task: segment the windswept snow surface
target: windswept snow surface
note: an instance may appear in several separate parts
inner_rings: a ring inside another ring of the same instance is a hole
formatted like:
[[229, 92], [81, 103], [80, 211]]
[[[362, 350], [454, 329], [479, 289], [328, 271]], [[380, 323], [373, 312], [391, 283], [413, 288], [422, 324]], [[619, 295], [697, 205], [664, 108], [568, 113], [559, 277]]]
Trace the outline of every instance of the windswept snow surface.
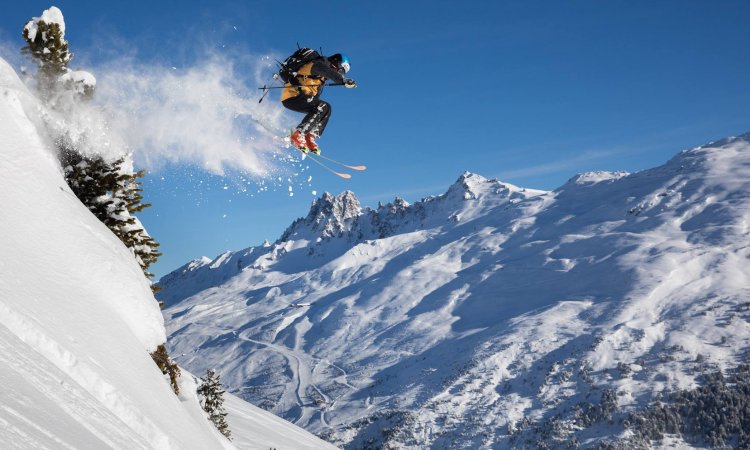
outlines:
[[[194, 383], [183, 376], [181, 397], [177, 398], [147, 353], [166, 340], [163, 318], [140, 268], [124, 245], [77, 200], [65, 183], [56, 157], [33, 120], [42, 110], [7, 63], [0, 58], [0, 199], [4, 210], [0, 222], [0, 364], [0, 449], [209, 449], [234, 448], [209, 423], [196, 398]], [[276, 443], [295, 443], [282, 448], [316, 448], [320, 440], [288, 424], [283, 425], [234, 399], [230, 409], [238, 411], [238, 417], [230, 419], [245, 448], [269, 448]], [[296, 445], [307, 437], [307, 446]]]
[[[314, 203], [308, 216], [293, 223], [276, 243], [192, 262], [162, 279], [168, 334], [178, 361], [195, 371], [215, 367], [232, 392], [346, 448], [389, 445], [401, 448], [484, 448], [533, 447], [539, 442], [587, 444], [602, 438], [619, 438], [623, 431], [592, 412], [614, 409], [617, 418], [646, 404], [662, 391], [693, 387], [701, 370], [733, 367], [742, 361], [750, 343], [750, 272], [748, 239], [750, 216], [750, 134], [681, 152], [661, 167], [632, 174], [600, 172], [578, 175], [552, 193], [526, 190], [471, 174], [464, 174], [445, 194], [410, 205], [400, 199], [376, 209], [362, 208], [353, 193], [327, 194]], [[677, 436], [662, 445], [685, 446]], [[590, 423], [580, 412], [592, 411]]]

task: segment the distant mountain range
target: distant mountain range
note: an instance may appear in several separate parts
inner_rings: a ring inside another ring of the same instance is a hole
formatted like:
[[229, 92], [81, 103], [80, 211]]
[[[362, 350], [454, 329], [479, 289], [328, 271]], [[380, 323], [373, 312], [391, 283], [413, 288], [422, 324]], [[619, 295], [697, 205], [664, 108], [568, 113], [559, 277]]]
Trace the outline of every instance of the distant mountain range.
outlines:
[[[750, 133], [681, 152], [662, 166], [636, 173], [602, 172], [579, 174], [552, 192], [529, 190], [466, 172], [443, 194], [410, 204], [401, 199], [374, 209], [362, 207], [353, 192], [323, 196], [274, 243], [192, 261], [159, 281], [171, 351], [181, 365], [196, 373], [215, 367], [230, 391], [346, 448], [565, 448], [579, 446], [639, 447], [663, 436], [660, 445], [688, 448], [710, 442], [709, 432], [692, 429], [690, 412], [677, 413], [672, 429], [653, 410], [657, 398], [669, 405], [670, 392], [695, 389], [720, 370], [742, 373], [750, 338]], [[739, 439], [728, 427], [726, 439]]]

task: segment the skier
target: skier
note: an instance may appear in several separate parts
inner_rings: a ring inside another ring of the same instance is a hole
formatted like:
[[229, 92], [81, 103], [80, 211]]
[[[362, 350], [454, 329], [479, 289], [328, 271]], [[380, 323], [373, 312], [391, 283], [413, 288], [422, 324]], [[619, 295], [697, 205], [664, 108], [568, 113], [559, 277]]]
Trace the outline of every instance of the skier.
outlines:
[[300, 48], [283, 63], [279, 73], [286, 83], [281, 96], [283, 106], [293, 111], [307, 113], [291, 135], [290, 139], [293, 146], [304, 152], [310, 151], [315, 154], [320, 154], [320, 148], [314, 140], [322, 135], [331, 114], [331, 105], [320, 98], [326, 80], [331, 80], [336, 84], [341, 84], [348, 88], [355, 88], [357, 83], [353, 80], [344, 76], [350, 69], [349, 59], [344, 55], [339, 53], [326, 57], [311, 49]]

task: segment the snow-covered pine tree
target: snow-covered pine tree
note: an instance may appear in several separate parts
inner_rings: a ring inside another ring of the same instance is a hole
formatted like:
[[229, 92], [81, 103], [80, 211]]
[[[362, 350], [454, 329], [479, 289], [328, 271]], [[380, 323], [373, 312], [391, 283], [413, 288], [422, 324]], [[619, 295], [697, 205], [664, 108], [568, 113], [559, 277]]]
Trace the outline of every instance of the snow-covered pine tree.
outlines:
[[203, 409], [209, 414], [209, 419], [220, 432], [229, 439], [231, 439], [231, 432], [225, 419], [227, 415], [223, 405], [224, 400], [222, 395], [226, 392], [222, 388], [219, 375], [211, 369], [208, 369], [205, 377], [201, 377], [201, 383], [197, 390]]
[[69, 52], [69, 45], [65, 37], [64, 21], [60, 10], [54, 6], [43, 12], [42, 16], [33, 18], [24, 26], [22, 34], [28, 45], [21, 50], [31, 54], [39, 69], [37, 79], [41, 92], [47, 96], [51, 95], [53, 87], [60, 77], [66, 73], [68, 65], [73, 58], [73, 54]]
[[118, 189], [112, 192], [115, 202], [115, 209], [110, 213], [110, 217], [113, 222], [111, 227], [115, 233], [132, 252], [147, 277], [151, 278], [154, 275], [147, 270], [162, 254], [158, 251], [159, 244], [151, 238], [134, 214], [152, 205], [143, 202], [141, 178], [145, 175], [143, 170], [131, 174], [123, 175], [118, 183]]
[[60, 156], [65, 178], [72, 191], [85, 206], [101, 221], [110, 226], [107, 222], [114, 202], [111, 193], [117, 190], [121, 175], [119, 169], [123, 161], [119, 160], [112, 163], [106, 163], [102, 157], [86, 157], [60, 143], [61, 152]]
[[66, 180], [73, 191], [82, 203], [122, 241], [131, 251], [147, 277], [154, 276], [146, 270], [162, 255], [158, 250], [159, 244], [153, 240], [133, 214], [152, 205], [143, 202], [141, 183], [138, 179], [143, 176], [143, 171], [129, 173], [123, 169], [124, 157], [108, 164], [101, 156], [87, 157], [61, 144], [61, 159]]
[[[136, 172], [124, 166], [125, 158], [107, 162], [87, 141], [86, 136], [71, 139], [71, 131], [64, 128], [51, 131], [57, 143], [66, 180], [81, 202], [112, 230], [131, 251], [147, 277], [154, 276], [147, 270], [161, 255], [157, 244], [134, 215], [150, 205], [142, 202], [142, 188], [139, 179], [143, 177], [143, 171]], [[63, 111], [75, 110], [74, 104], [91, 98], [96, 80], [92, 75], [84, 71], [72, 71], [67, 67], [73, 56], [69, 51], [69, 45], [65, 38], [65, 22], [61, 11], [53, 6], [28, 22], [23, 28], [23, 36], [28, 45], [22, 50], [32, 56], [38, 67], [36, 78], [40, 96], [52, 110]]]

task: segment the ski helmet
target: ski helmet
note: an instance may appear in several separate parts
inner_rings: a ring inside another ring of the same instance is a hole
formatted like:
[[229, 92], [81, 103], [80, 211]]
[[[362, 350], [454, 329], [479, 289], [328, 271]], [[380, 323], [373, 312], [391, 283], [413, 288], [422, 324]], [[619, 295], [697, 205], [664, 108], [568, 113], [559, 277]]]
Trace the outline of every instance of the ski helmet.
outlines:
[[344, 70], [344, 73], [348, 73], [350, 69], [350, 63], [348, 58], [342, 54], [338, 53], [333, 55], [329, 58], [334, 64]]

